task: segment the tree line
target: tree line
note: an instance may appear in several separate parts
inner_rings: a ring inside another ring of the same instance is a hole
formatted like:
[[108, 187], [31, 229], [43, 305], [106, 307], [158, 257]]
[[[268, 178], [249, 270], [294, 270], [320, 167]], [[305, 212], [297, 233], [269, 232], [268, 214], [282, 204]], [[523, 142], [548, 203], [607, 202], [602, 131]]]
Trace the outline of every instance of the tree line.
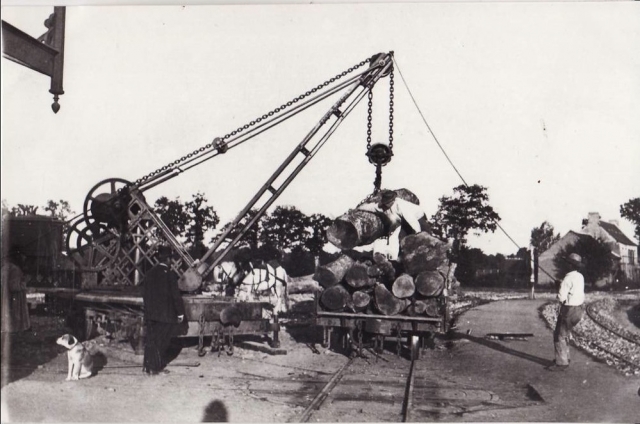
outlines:
[[[529, 277], [528, 250], [522, 247], [513, 255], [487, 255], [480, 249], [467, 247], [467, 237], [471, 231], [475, 234], [495, 232], [501, 218], [490, 204], [486, 187], [475, 184], [454, 186], [452, 195], [440, 197], [436, 213], [430, 218], [433, 234], [441, 238], [453, 240], [455, 260], [459, 263], [456, 277], [464, 284], [520, 285]], [[337, 254], [328, 254], [324, 249], [327, 242], [326, 230], [332, 222], [329, 218], [319, 213], [306, 215], [294, 206], [278, 206], [270, 213], [264, 214], [240, 239], [238, 247], [249, 250], [251, 255], [266, 260], [279, 259], [292, 275], [304, 275], [312, 273], [316, 266], [334, 260]], [[157, 199], [152, 208], [174, 235], [185, 244], [190, 254], [195, 258], [200, 258], [208, 250], [207, 246], [215, 242], [217, 235], [207, 239], [208, 235], [218, 229], [220, 218], [203, 193], [197, 192], [189, 200], [171, 199], [163, 196]], [[558, 257], [574, 252], [580, 254], [587, 264], [586, 281], [595, 281], [611, 270], [610, 248], [601, 240], [586, 238], [562, 249]], [[2, 204], [2, 216], [36, 215], [40, 209], [50, 216], [65, 220], [75, 214], [66, 200], [48, 200], [43, 207], [21, 204], [11, 207], [3, 199]], [[540, 255], [561, 238], [549, 222], [545, 221], [538, 227], [532, 228], [530, 242]], [[620, 207], [621, 216], [636, 224], [635, 235], [640, 238], [640, 198], [633, 198]], [[255, 217], [257, 210], [251, 210], [227, 237], [233, 240], [244, 224]], [[230, 226], [230, 222], [219, 228], [218, 234], [222, 233]], [[559, 260], [558, 268], [562, 273], [565, 263]]]

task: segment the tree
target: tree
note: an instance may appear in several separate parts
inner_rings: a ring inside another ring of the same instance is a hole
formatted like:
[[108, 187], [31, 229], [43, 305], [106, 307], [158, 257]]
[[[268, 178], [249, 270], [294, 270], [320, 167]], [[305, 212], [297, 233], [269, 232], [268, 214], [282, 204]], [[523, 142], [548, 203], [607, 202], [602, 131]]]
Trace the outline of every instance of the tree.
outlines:
[[51, 214], [50, 216], [57, 218], [65, 222], [69, 216], [76, 213], [71, 209], [69, 202], [61, 199], [57, 202], [51, 199], [47, 201], [46, 205], [43, 209]]
[[3, 198], [2, 203], [2, 214], [3, 218], [6, 216], [28, 216], [37, 214], [38, 206], [31, 205], [19, 204], [17, 206], [9, 207], [8, 203]]
[[537, 249], [537, 253], [540, 254], [547, 250], [556, 242], [560, 239], [560, 234], [554, 234], [554, 227], [547, 221], [543, 221], [540, 227], [534, 227], [531, 231], [531, 235], [530, 244]]
[[458, 265], [455, 271], [455, 276], [457, 280], [466, 285], [472, 285], [477, 282], [476, 279], [477, 271], [485, 267], [487, 259], [487, 257], [481, 249], [475, 248], [470, 248], [465, 245], [461, 246], [458, 261]]
[[620, 206], [620, 213], [622, 217], [630, 221], [635, 224], [635, 232], [634, 232], [636, 239], [640, 240], [640, 197], [631, 199], [627, 202]]
[[62, 229], [64, 235], [69, 231], [69, 224], [65, 221], [67, 221], [70, 215], [74, 215], [75, 213], [71, 208], [69, 202], [61, 199], [57, 202], [52, 199], [48, 200], [46, 205], [43, 209], [51, 214], [50, 216], [64, 221]]
[[437, 211], [432, 218], [434, 235], [444, 238], [453, 238], [461, 245], [465, 245], [468, 232], [473, 229], [478, 235], [482, 232], [495, 231], [501, 218], [489, 204], [489, 198], [485, 187], [475, 184], [470, 186], [460, 185], [454, 188], [454, 194], [450, 197], [444, 196], [439, 199], [440, 203]]
[[195, 258], [199, 258], [205, 253], [207, 249], [203, 242], [206, 233], [211, 230], [215, 229], [219, 222], [219, 218], [213, 207], [207, 205], [208, 200], [199, 192], [192, 196], [192, 200], [183, 203], [178, 196], [175, 200], [170, 200], [165, 197], [159, 198], [154, 205], [154, 211], [160, 218], [172, 233], [178, 238], [184, 240], [190, 254]]
[[326, 230], [330, 226], [332, 221], [322, 214], [314, 214], [307, 218], [308, 227], [307, 228], [309, 235], [306, 240], [305, 246], [314, 256], [315, 267], [319, 266], [319, 261], [320, 255], [323, 251], [325, 246], [328, 241]]
[[563, 247], [554, 257], [553, 261], [558, 273], [558, 277], [561, 279], [572, 269], [570, 265], [565, 259], [572, 253], [576, 253], [581, 256], [582, 261], [585, 265], [581, 272], [583, 275], [587, 284], [592, 284], [611, 273], [614, 263], [612, 258], [610, 246], [602, 240], [589, 236], [579, 238], [575, 243]]
[[[252, 225], [238, 242], [238, 247], [247, 247], [254, 251], [258, 249], [260, 245], [260, 238], [266, 215], [263, 215], [259, 220]], [[242, 228], [257, 215], [258, 211], [255, 209], [251, 209], [239, 222], [235, 228], [231, 230], [227, 237], [228, 240], [232, 240], [236, 238]], [[223, 233], [231, 226], [232, 222], [229, 222], [220, 229], [221, 234]], [[212, 243], [218, 240], [219, 235], [212, 239]]]
[[208, 200], [199, 192], [192, 196], [192, 200], [185, 203], [185, 209], [189, 218], [189, 224], [186, 230], [186, 238], [190, 253], [195, 258], [201, 258], [208, 249], [203, 243], [206, 231], [215, 229], [219, 222], [219, 218], [213, 207], [207, 205]]
[[169, 200], [167, 197], [163, 196], [156, 200], [153, 210], [159, 217], [167, 227], [176, 237], [184, 239], [186, 234], [186, 228], [189, 222], [189, 217], [185, 209], [185, 205], [181, 202], [179, 196], [174, 200]]
[[308, 219], [308, 225], [307, 229], [309, 234], [305, 243], [305, 247], [317, 257], [324, 249], [324, 247], [328, 241], [326, 230], [332, 223], [331, 219], [321, 214], [312, 214]]
[[270, 245], [281, 251], [291, 250], [297, 246], [304, 247], [308, 234], [306, 230], [308, 219], [303, 213], [293, 206], [278, 206], [269, 217], [265, 219], [261, 236], [261, 241], [263, 244]]

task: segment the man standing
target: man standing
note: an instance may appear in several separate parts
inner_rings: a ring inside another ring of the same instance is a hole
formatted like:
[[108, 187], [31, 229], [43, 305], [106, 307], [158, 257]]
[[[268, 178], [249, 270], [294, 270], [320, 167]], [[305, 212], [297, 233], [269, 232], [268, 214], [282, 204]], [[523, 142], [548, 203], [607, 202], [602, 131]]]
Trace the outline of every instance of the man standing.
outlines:
[[12, 248], [7, 257], [2, 258], [1, 272], [2, 276], [2, 333], [21, 332], [31, 328], [27, 298], [27, 289], [25, 277], [18, 263], [23, 261], [19, 261], [22, 255], [17, 251]]
[[570, 363], [569, 340], [569, 336], [572, 329], [582, 318], [584, 312], [583, 305], [585, 297], [584, 292], [584, 276], [579, 272], [583, 267], [582, 259], [577, 253], [572, 253], [565, 259], [570, 265], [572, 269], [565, 276], [560, 285], [558, 296], [561, 305], [554, 333], [555, 362], [546, 370], [553, 371], [562, 371], [568, 368]]
[[157, 253], [158, 264], [153, 267], [146, 275], [143, 284], [144, 318], [146, 329], [143, 371], [150, 375], [156, 375], [160, 373], [169, 373], [165, 368], [167, 364], [166, 353], [177, 323], [181, 323], [184, 318], [184, 307], [178, 286], [178, 276], [170, 269], [172, 250], [169, 246], [160, 246]]
[[358, 209], [375, 213], [382, 215], [385, 219], [385, 224], [388, 225], [388, 234], [392, 233], [399, 227], [401, 228], [399, 236], [400, 240], [407, 235], [417, 233], [424, 231], [430, 232], [431, 228], [426, 217], [425, 213], [420, 206], [396, 197], [397, 193], [390, 190], [385, 190], [381, 192], [380, 201], [376, 204], [364, 204], [359, 206]]

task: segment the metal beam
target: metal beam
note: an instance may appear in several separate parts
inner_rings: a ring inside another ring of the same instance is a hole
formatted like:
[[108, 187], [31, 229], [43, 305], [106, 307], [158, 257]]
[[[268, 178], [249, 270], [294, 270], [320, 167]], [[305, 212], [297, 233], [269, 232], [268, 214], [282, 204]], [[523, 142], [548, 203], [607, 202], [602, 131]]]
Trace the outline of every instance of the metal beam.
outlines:
[[44, 44], [10, 24], [2, 20], [2, 31], [3, 43], [2, 48], [4, 57], [17, 63], [50, 77], [53, 75], [54, 65], [54, 59], [58, 52], [54, 49]]
[[66, 6], [56, 6], [53, 13], [45, 20], [44, 24], [48, 29], [46, 33], [36, 39], [3, 20], [2, 25], [2, 49], [4, 57], [17, 63], [50, 77], [51, 83], [49, 92], [54, 95], [54, 102], [51, 109], [56, 113], [61, 109], [58, 103], [59, 95], [64, 94], [63, 83]]

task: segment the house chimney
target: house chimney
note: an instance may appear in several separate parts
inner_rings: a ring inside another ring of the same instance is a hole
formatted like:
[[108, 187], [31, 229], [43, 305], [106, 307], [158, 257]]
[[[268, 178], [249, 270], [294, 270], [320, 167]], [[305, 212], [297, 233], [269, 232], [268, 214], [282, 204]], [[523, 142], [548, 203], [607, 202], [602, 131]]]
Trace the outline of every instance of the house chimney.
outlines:
[[588, 215], [588, 223], [591, 224], [598, 224], [601, 218], [599, 213], [597, 212], [589, 212]]
[[619, 221], [617, 220], [610, 220], [609, 223], [615, 225], [617, 227], [619, 227]]

